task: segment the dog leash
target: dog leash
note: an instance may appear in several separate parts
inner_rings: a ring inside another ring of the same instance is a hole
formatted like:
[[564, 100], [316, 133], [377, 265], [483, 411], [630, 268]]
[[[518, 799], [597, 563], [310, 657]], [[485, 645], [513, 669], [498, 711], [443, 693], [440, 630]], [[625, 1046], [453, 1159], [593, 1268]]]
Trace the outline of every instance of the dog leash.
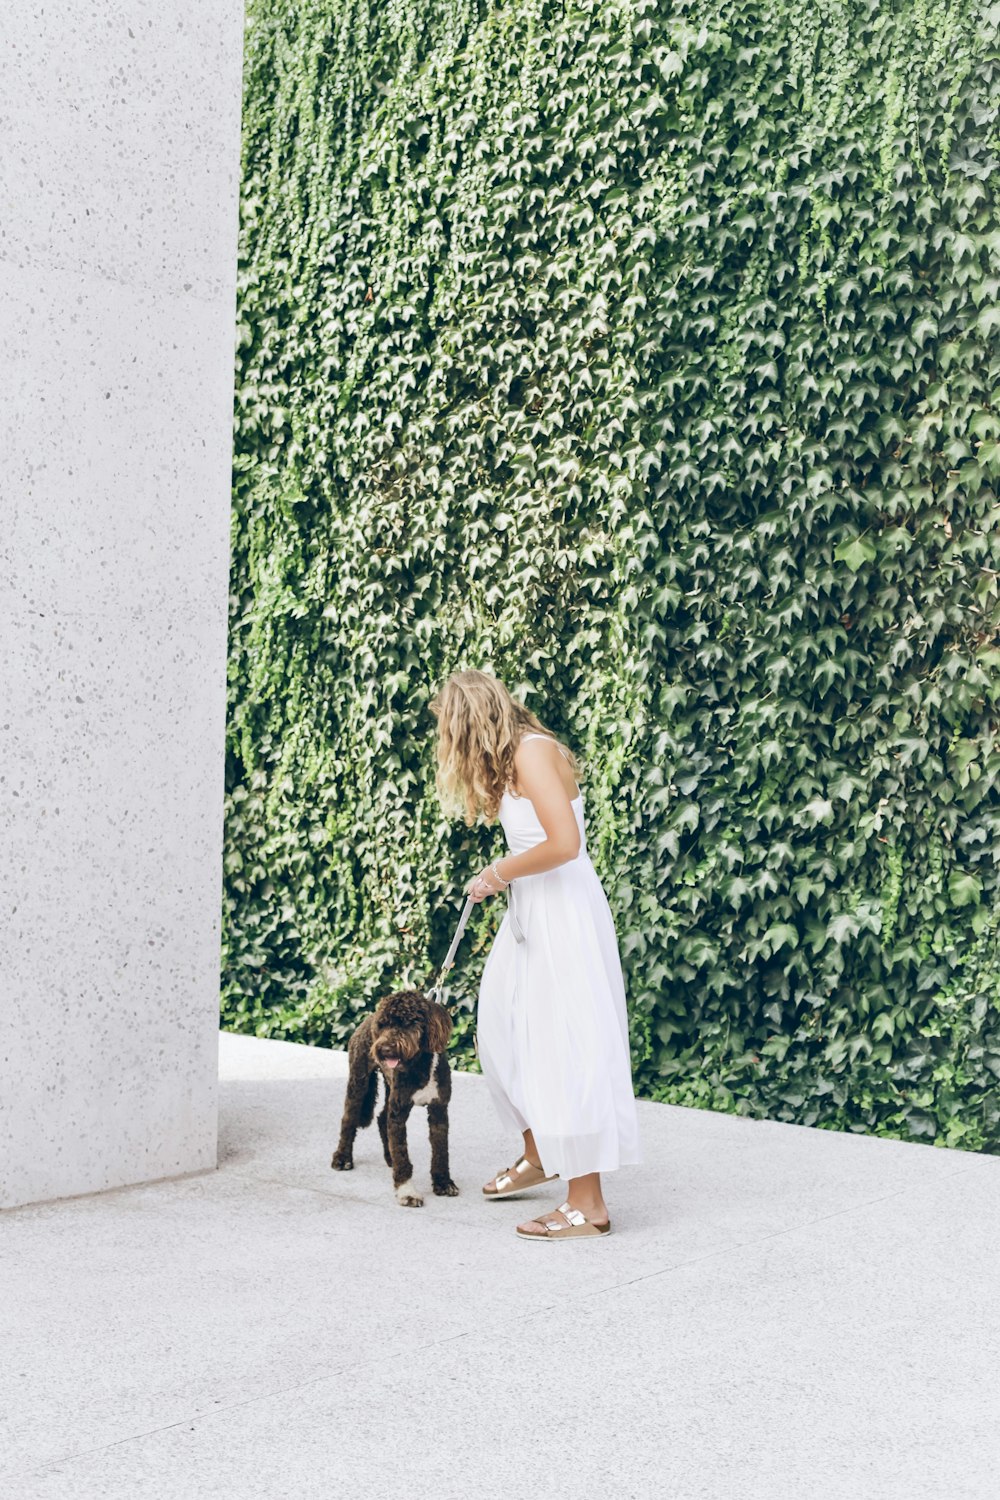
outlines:
[[[438, 1002], [442, 1002], [444, 979], [453, 966], [455, 957], [470, 916], [476, 904], [470, 896], [466, 901], [456, 931], [435, 982], [428, 992], [428, 998]], [[508, 911], [515, 940], [519, 943], [524, 942], [524, 934], [514, 908], [513, 883], [508, 887]]]
[[440, 1003], [443, 992], [443, 985], [445, 977], [453, 965], [456, 953], [470, 916], [476, 903], [469, 897], [466, 901], [454, 936], [442, 965], [435, 983], [428, 992], [428, 998]]

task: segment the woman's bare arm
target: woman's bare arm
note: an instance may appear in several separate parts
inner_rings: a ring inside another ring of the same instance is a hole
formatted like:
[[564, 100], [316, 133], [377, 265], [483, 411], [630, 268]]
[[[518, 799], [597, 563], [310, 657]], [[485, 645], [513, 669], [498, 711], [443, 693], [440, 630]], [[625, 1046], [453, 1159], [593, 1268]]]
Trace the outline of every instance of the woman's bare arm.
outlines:
[[[495, 862], [497, 871], [505, 882], [521, 877], [551, 870], [573, 859], [580, 853], [581, 839], [570, 796], [563, 782], [558, 759], [562, 754], [552, 742], [539, 739], [523, 740], [515, 753], [514, 762], [521, 796], [529, 798], [546, 836], [544, 841], [518, 855], [507, 855]], [[469, 885], [469, 894], [479, 900], [499, 888], [490, 866]]]

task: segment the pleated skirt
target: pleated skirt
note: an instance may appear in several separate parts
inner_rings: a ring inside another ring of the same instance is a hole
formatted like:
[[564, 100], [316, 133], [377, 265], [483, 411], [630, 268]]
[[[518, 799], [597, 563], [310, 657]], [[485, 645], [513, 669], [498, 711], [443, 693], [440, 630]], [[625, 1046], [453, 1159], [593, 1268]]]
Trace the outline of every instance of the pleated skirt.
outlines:
[[585, 850], [574, 860], [542, 874], [520, 878], [511, 885], [511, 902], [487, 958], [480, 986], [477, 1028], [478, 1057], [500, 1120], [514, 1132], [531, 1128], [545, 1171], [565, 1179], [641, 1162], [636, 1105], [633, 1091], [624, 982], [612, 914], [597, 872]]

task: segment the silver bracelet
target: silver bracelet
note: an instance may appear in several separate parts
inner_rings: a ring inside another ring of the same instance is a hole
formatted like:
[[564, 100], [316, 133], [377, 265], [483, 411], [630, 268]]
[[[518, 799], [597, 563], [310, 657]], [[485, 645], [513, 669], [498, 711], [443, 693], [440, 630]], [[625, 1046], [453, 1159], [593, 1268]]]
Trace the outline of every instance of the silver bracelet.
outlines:
[[510, 880], [506, 880], [500, 875], [495, 861], [491, 863], [490, 868], [499, 883], [500, 883], [501, 889], [505, 889], [510, 884]]

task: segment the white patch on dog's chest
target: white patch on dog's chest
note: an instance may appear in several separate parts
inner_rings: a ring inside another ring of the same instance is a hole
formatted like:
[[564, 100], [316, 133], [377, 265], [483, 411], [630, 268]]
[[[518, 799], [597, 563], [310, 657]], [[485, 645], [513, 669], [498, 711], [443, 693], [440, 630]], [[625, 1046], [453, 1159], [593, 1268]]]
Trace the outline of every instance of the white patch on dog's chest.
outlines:
[[425, 1106], [437, 1099], [438, 1095], [438, 1088], [435, 1075], [438, 1058], [438, 1053], [432, 1055], [430, 1074], [428, 1083], [414, 1093], [412, 1097], [413, 1104]]

